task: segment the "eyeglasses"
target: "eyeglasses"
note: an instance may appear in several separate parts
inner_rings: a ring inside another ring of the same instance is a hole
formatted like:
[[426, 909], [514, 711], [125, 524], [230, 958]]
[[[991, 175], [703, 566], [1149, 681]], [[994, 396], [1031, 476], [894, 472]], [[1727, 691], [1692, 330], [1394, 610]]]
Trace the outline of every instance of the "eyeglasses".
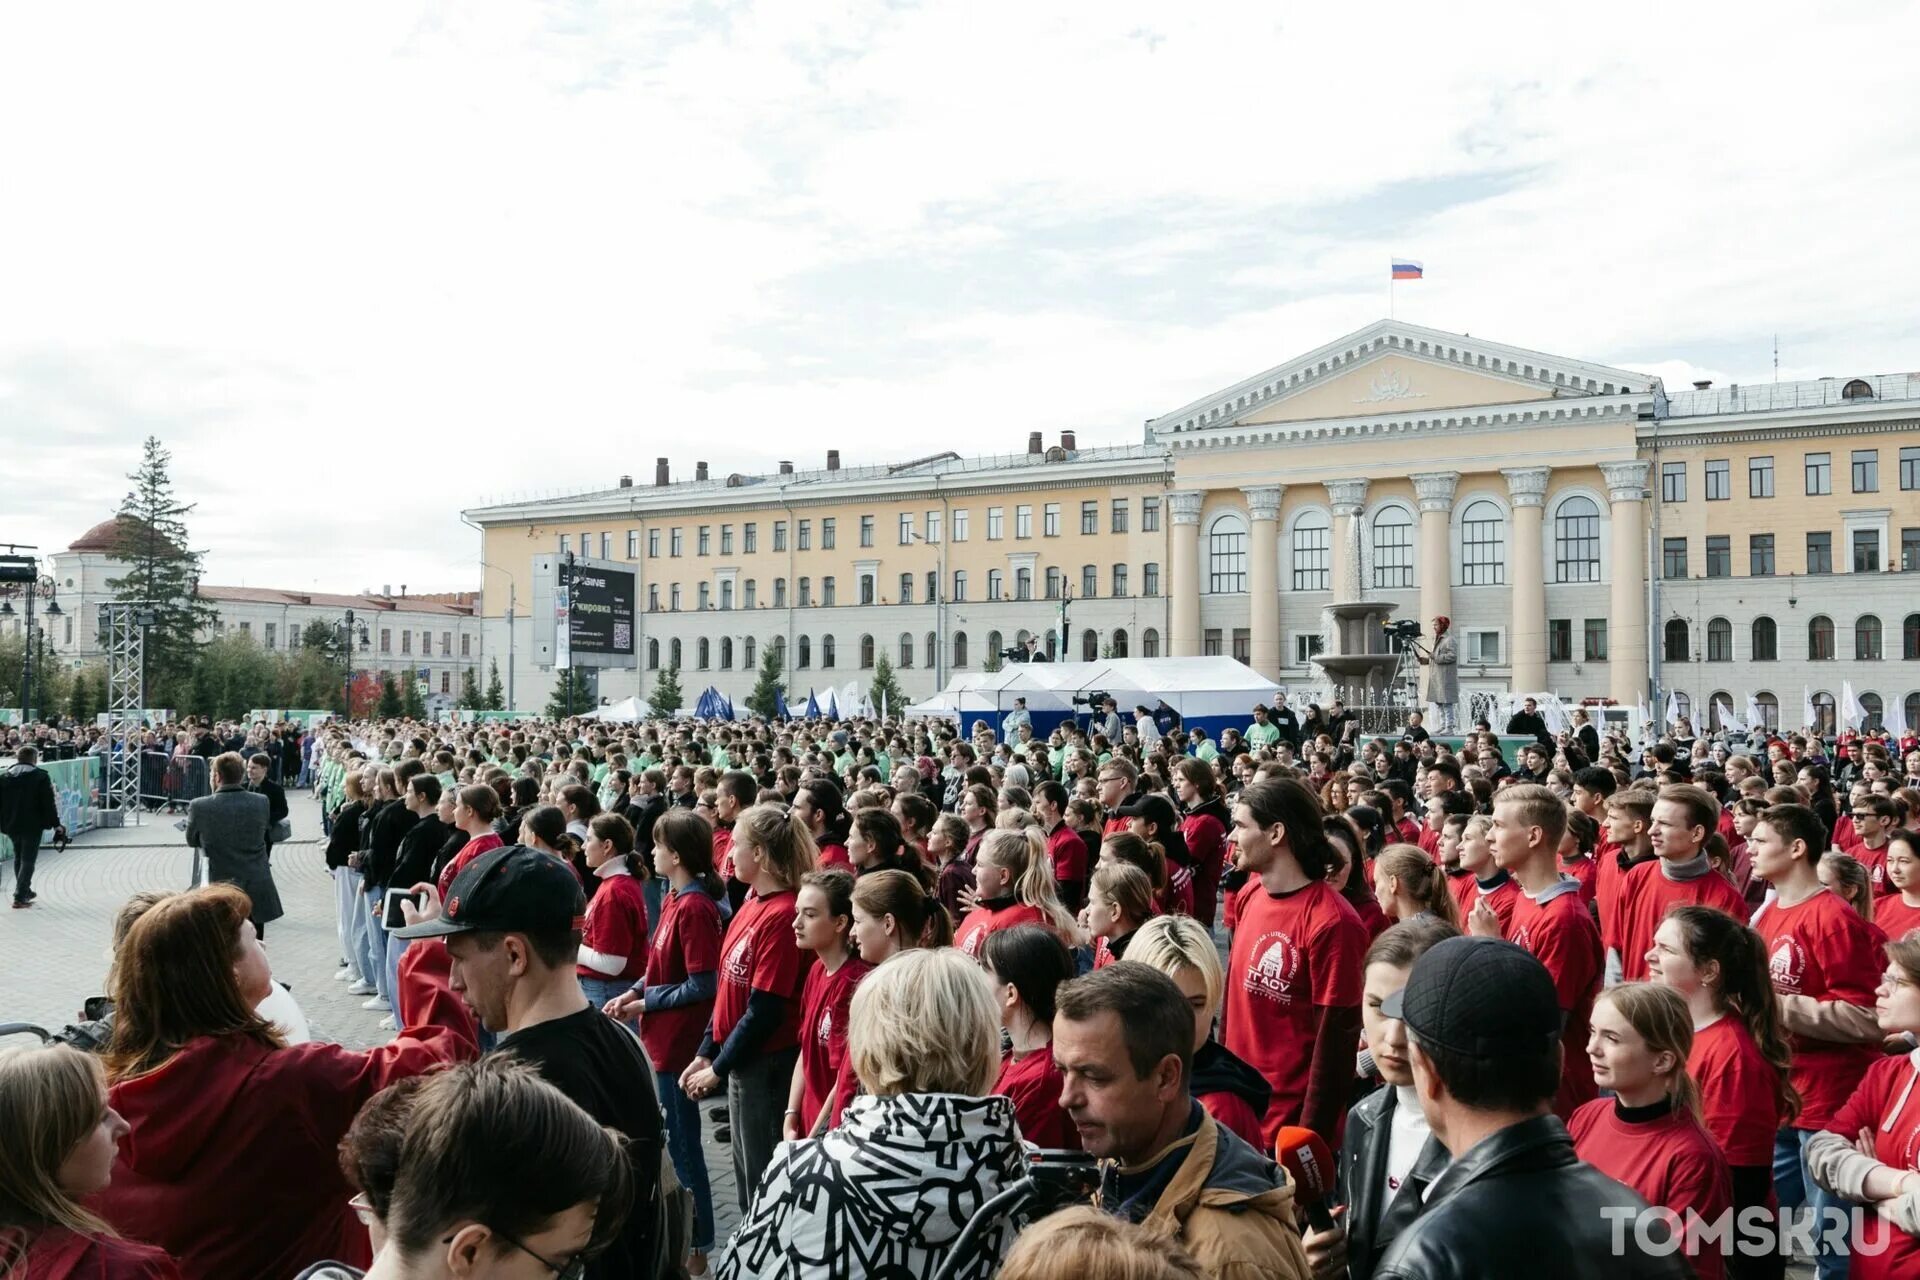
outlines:
[[[535, 1251], [514, 1236], [494, 1228], [489, 1228], [495, 1235], [504, 1240], [510, 1245], [534, 1258], [555, 1275], [556, 1280], [582, 1280], [590, 1260], [588, 1254], [584, 1252], [573, 1255], [562, 1262], [556, 1262]], [[441, 1240], [442, 1245], [451, 1243], [455, 1237], [451, 1235]]]

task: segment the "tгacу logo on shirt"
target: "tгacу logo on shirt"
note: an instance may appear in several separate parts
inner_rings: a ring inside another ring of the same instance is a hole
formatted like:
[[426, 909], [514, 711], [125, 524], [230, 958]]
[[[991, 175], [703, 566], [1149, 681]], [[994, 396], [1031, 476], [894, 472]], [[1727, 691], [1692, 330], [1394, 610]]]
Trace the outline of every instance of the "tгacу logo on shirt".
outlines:
[[1262, 935], [1254, 945], [1255, 963], [1249, 968], [1244, 987], [1249, 992], [1283, 1004], [1293, 1003], [1292, 989], [1297, 979], [1301, 960], [1300, 950], [1284, 932], [1275, 931]]
[[1798, 941], [1789, 935], [1782, 935], [1775, 940], [1769, 952], [1769, 971], [1772, 984], [1777, 992], [1785, 994], [1796, 994], [1800, 992], [1805, 971], [1805, 953]]

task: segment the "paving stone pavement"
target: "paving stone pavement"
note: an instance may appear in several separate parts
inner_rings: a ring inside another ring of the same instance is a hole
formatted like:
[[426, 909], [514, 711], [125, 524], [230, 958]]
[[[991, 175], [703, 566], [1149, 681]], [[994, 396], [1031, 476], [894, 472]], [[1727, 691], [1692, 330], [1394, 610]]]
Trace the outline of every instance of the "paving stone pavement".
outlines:
[[[177, 825], [181, 815], [147, 814], [140, 825], [87, 831], [63, 852], [42, 849], [35, 873], [36, 903], [28, 910], [0, 909], [0, 1022], [28, 1022], [53, 1030], [78, 1019], [85, 998], [103, 993], [113, 917], [121, 905], [137, 891], [186, 889], [192, 869], [191, 854]], [[273, 850], [273, 871], [287, 915], [267, 928], [265, 946], [277, 979], [289, 985], [310, 1021], [314, 1037], [361, 1049], [386, 1041], [391, 1035], [377, 1026], [383, 1014], [360, 1008], [363, 997], [347, 995], [346, 984], [333, 979], [340, 957], [334, 918], [334, 884], [325, 867], [318, 805], [308, 794], [288, 791], [294, 840]], [[718, 1240], [724, 1241], [740, 1218], [729, 1148], [713, 1141], [713, 1123], [707, 1122], [703, 1134], [714, 1198]], [[0, 862], [0, 883], [12, 889], [12, 865]]]

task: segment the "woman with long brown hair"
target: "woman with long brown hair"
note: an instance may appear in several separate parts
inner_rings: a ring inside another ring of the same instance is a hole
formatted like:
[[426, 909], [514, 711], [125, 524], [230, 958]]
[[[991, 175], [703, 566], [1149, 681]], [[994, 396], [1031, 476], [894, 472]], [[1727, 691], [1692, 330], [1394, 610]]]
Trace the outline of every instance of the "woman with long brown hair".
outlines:
[[367, 1263], [367, 1237], [346, 1201], [351, 1192], [339, 1168], [336, 1148], [360, 1105], [390, 1083], [471, 1053], [470, 1045], [447, 1027], [431, 1024], [402, 1028], [393, 1042], [365, 1053], [317, 1042], [287, 1047], [277, 1030], [254, 1011], [272, 982], [266, 957], [249, 923], [247, 895], [228, 885], [214, 885], [164, 898], [139, 917], [116, 953], [112, 984], [116, 1022], [105, 1060], [112, 1105], [131, 1129], [131, 1141], [116, 1161], [113, 1182], [95, 1201], [104, 1219], [124, 1234], [160, 1246], [177, 1258], [186, 1277], [294, 1275], [310, 1263], [330, 1258]]

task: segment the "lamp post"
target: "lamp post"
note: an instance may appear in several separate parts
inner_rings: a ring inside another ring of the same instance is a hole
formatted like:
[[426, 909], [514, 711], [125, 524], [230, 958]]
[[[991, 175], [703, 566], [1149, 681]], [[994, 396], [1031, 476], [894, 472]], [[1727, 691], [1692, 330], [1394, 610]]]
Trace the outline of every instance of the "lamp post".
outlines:
[[[34, 718], [35, 685], [36, 675], [44, 680], [44, 672], [36, 673], [36, 666], [44, 666], [45, 635], [35, 622], [36, 600], [47, 599], [46, 616], [52, 618], [63, 616], [57, 597], [57, 584], [51, 575], [39, 573], [35, 557], [11, 555], [0, 558], [0, 582], [10, 585], [0, 585], [0, 617], [12, 617], [15, 611], [11, 598], [17, 596], [24, 597], [25, 647], [23, 664], [22, 711], [23, 721], [30, 723]], [[9, 544], [9, 552], [23, 549], [17, 544]]]
[[[506, 692], [506, 710], [514, 711], [515, 628], [517, 605], [517, 581], [510, 571], [501, 566], [482, 560], [482, 568], [490, 568], [507, 575], [509, 588], [509, 601], [506, 613], [509, 665]], [[481, 658], [485, 658], [484, 628], [483, 630]]]
[[347, 718], [352, 719], [351, 693], [354, 671], [353, 665], [354, 641], [358, 639], [363, 650], [370, 643], [367, 625], [363, 623], [356, 624], [354, 611], [350, 608], [344, 611], [343, 619], [335, 623], [327, 647], [330, 653], [342, 655], [344, 664], [343, 687], [343, 703]]

